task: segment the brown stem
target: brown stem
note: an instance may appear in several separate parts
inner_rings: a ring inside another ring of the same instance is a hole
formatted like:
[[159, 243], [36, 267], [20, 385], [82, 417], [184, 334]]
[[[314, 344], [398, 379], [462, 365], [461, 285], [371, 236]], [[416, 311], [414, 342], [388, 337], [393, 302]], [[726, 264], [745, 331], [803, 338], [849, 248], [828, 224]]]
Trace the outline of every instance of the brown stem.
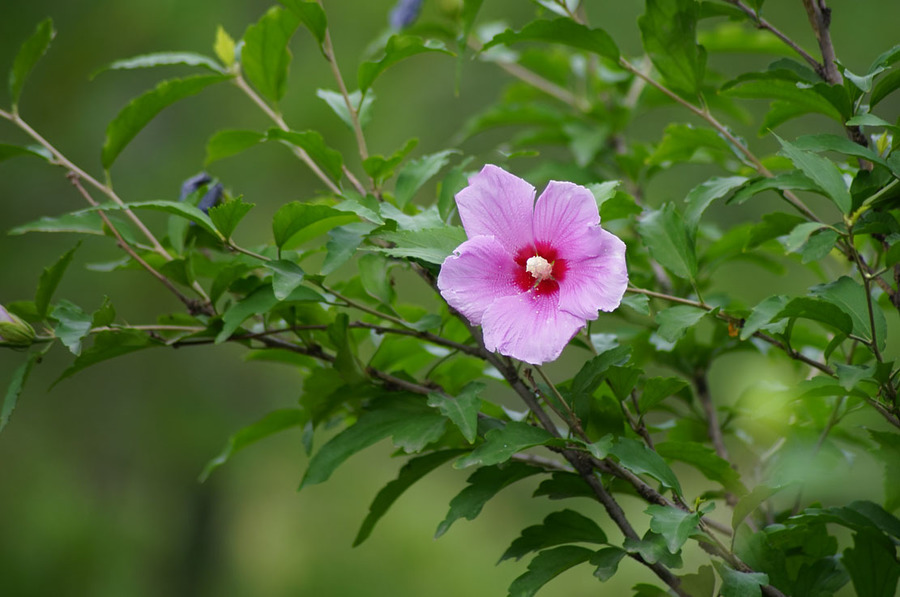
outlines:
[[763, 29], [768, 31], [777, 37], [799, 55], [817, 72], [822, 72], [823, 65], [785, 34], [778, 29], [765, 19], [760, 16], [757, 12], [739, 0], [724, 0], [741, 10], [755, 21], [758, 29]]

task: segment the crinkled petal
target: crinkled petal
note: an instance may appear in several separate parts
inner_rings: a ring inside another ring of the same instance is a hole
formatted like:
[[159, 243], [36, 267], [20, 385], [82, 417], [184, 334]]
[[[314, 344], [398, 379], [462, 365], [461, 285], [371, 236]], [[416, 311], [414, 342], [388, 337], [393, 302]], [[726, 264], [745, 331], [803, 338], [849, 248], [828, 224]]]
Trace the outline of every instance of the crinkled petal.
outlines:
[[537, 246], [552, 246], [559, 258], [571, 261], [583, 259], [596, 254], [597, 247], [590, 237], [591, 231], [598, 225], [600, 220], [598, 208], [593, 195], [587, 188], [568, 182], [551, 181], [538, 199], [534, 210], [533, 232], [534, 240]]
[[485, 312], [482, 321], [484, 342], [486, 348], [531, 364], [539, 365], [557, 359], [571, 338], [586, 324], [583, 319], [558, 309], [557, 294], [539, 295], [528, 292], [495, 300]]
[[559, 309], [585, 319], [596, 319], [598, 310], [613, 311], [618, 307], [628, 285], [628, 276], [625, 258], [626, 246], [620, 238], [596, 226], [588, 236], [595, 256], [576, 262], [569, 262], [565, 277], [559, 285]]
[[437, 282], [440, 292], [449, 305], [461, 313], [473, 324], [480, 325], [485, 311], [496, 299], [522, 292], [515, 283], [517, 267], [512, 257], [498, 240], [491, 236], [477, 236], [464, 242], [443, 262]]
[[525, 181], [494, 165], [486, 165], [480, 172], [469, 179], [469, 185], [456, 194], [456, 200], [462, 224], [469, 238], [482, 235], [495, 237], [513, 256], [523, 248], [534, 244], [531, 236], [535, 189]]

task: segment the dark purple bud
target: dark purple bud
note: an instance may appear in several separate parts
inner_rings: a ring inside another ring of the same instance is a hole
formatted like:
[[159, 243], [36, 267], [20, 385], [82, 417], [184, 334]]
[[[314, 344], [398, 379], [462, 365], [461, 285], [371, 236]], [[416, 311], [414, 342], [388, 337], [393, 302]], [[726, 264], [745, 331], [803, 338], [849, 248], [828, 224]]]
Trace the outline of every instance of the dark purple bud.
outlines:
[[184, 181], [182, 185], [179, 200], [182, 201], [186, 200], [190, 195], [208, 183], [213, 179], [206, 173], [202, 172]]
[[213, 207], [219, 203], [223, 195], [223, 186], [221, 183], [217, 183], [209, 188], [196, 207], [203, 212], [208, 213], [209, 209]]
[[399, 0], [390, 13], [389, 22], [392, 28], [397, 29], [403, 29], [413, 24], [418, 17], [422, 6], [422, 0]]

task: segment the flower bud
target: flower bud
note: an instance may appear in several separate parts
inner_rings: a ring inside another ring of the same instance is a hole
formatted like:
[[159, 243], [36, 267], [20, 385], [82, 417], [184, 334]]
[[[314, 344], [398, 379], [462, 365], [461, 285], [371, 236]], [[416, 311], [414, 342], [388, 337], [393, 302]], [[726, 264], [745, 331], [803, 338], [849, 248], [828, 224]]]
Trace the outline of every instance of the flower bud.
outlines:
[[10, 313], [0, 304], [0, 344], [4, 344], [17, 347], [25, 347], [29, 346], [34, 342], [35, 336], [35, 331], [29, 324], [16, 316]]
[[399, 0], [390, 13], [389, 18], [389, 22], [392, 28], [398, 30], [406, 28], [413, 24], [417, 19], [421, 10], [423, 0]]

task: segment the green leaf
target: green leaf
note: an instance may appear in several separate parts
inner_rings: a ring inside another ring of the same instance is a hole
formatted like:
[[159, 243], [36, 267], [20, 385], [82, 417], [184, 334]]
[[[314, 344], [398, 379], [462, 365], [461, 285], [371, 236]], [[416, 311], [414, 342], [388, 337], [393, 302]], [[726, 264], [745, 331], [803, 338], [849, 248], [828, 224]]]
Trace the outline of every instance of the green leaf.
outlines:
[[894, 597], [900, 575], [900, 563], [897, 562], [895, 545], [883, 535], [873, 532], [857, 532], [853, 537], [854, 543], [853, 547], [844, 550], [842, 561], [850, 576], [857, 594], [869, 597]]
[[76, 356], [80, 354], [82, 340], [89, 334], [93, 324], [93, 317], [85, 312], [78, 306], [66, 300], [61, 300], [52, 311], [50, 317], [58, 322], [54, 329], [54, 335]]
[[781, 489], [780, 487], [771, 487], [764, 485], [760, 485], [741, 498], [735, 506], [732, 516], [732, 528], [736, 533], [740, 524], [764, 502]]
[[693, 597], [714, 597], [716, 581], [712, 566], [707, 565], [699, 567], [697, 574], [681, 575], [681, 589]]
[[790, 300], [774, 317], [773, 321], [786, 318], [790, 320], [800, 318], [812, 320], [834, 328], [845, 334], [850, 334], [853, 330], [853, 320], [841, 308], [830, 302], [816, 298], [804, 297], [798, 297]]
[[340, 211], [329, 206], [304, 203], [294, 201], [284, 205], [277, 211], [273, 219], [273, 235], [276, 244], [281, 250], [290, 240], [292, 245], [296, 246], [327, 232], [333, 228], [356, 221], [357, 217], [352, 214]]
[[389, 261], [383, 255], [371, 253], [361, 257], [358, 262], [361, 283], [368, 294], [384, 305], [391, 305], [397, 296], [391, 279], [388, 273]]
[[529, 42], [533, 41], [564, 45], [594, 53], [607, 58], [615, 62], [619, 60], [619, 51], [613, 39], [603, 29], [592, 29], [577, 23], [569, 18], [560, 18], [553, 20], [538, 20], [530, 22], [518, 32], [509, 29], [495, 36], [484, 45], [482, 52], [500, 44], [509, 45], [521, 42]]
[[681, 486], [677, 478], [661, 456], [638, 441], [630, 438], [619, 437], [610, 449], [610, 454], [616, 457], [625, 468], [636, 474], [647, 474], [653, 477], [666, 486], [672, 489], [678, 494], [682, 494]]
[[157, 345], [146, 333], [134, 330], [118, 330], [101, 332], [95, 335], [93, 344], [89, 349], [83, 350], [70, 367], [65, 370], [52, 384], [51, 388], [63, 380], [88, 367], [103, 361]]
[[874, 151], [855, 142], [846, 137], [826, 133], [807, 135], [795, 139], [793, 146], [802, 150], [816, 152], [831, 151], [864, 159], [883, 166], [889, 168], [885, 160]]
[[584, 364], [572, 380], [570, 392], [573, 396], [592, 395], [604, 380], [609, 367], [626, 365], [630, 357], [631, 348], [626, 346], [617, 346], [599, 354]]
[[208, 216], [215, 226], [225, 239], [230, 239], [235, 229], [240, 222], [255, 205], [251, 203], [245, 203], [241, 197], [237, 197], [209, 209]]
[[399, 173], [395, 188], [395, 199], [401, 208], [409, 202], [422, 185], [439, 172], [447, 163], [453, 154], [460, 153], [456, 150], [446, 150], [421, 157], [406, 164]]
[[337, 468], [341, 464], [352, 455], [388, 437], [393, 437], [395, 445], [402, 446], [407, 452], [416, 451], [439, 439], [444, 432], [446, 419], [426, 406], [418, 397], [403, 396], [398, 398], [384, 398], [374, 403], [371, 410], [365, 411], [356, 422], [329, 440], [311, 459], [300, 486], [302, 488], [326, 481]]
[[103, 327], [111, 325], [115, 320], [116, 312], [114, 307], [108, 297], [104, 297], [104, 301], [100, 308], [95, 311], [92, 315], [92, 327]]
[[180, 79], [174, 79], [161, 82], [152, 90], [131, 101], [110, 123], [107, 128], [105, 141], [102, 152], [102, 166], [108, 170], [120, 153], [128, 144], [160, 111], [179, 100], [195, 95], [209, 86], [230, 79], [230, 75], [201, 75]]
[[30, 375], [33, 366], [40, 360], [44, 353], [42, 352], [33, 352], [24, 363], [15, 370], [8, 386], [6, 392], [0, 411], [0, 433], [4, 429], [17, 405], [18, 399]]
[[326, 256], [320, 271], [321, 275], [327, 275], [333, 272], [350, 259], [366, 237], [374, 228], [373, 224], [362, 222], [357, 222], [334, 228], [328, 232], [329, 238], [326, 244]]
[[817, 222], [803, 222], [795, 227], [786, 238], [783, 244], [786, 252], [790, 253], [796, 251], [805, 245], [811, 234], [823, 228], [824, 224]]
[[200, 482], [206, 481], [214, 470], [223, 465], [237, 452], [250, 445], [279, 432], [295, 427], [302, 426], [307, 422], [308, 414], [300, 409], [279, 409], [266, 414], [263, 418], [250, 425], [243, 428], [230, 437], [221, 453], [207, 463], [200, 475]]
[[408, 35], [393, 35], [388, 39], [384, 52], [384, 56], [377, 61], [363, 62], [358, 68], [358, 85], [361, 92], [365, 94], [379, 76], [389, 67], [402, 60], [421, 53], [436, 52], [453, 55], [441, 42], [432, 40], [424, 41], [419, 37]]
[[685, 333], [690, 328], [695, 325], [705, 316], [710, 312], [703, 309], [687, 305], [678, 305], [666, 309], [658, 313], [656, 319], [659, 325], [657, 332], [660, 337], [670, 342], [677, 342]]
[[[354, 126], [347, 104], [342, 94], [334, 91], [323, 89], [318, 89], [316, 95], [325, 102], [340, 119], [353, 131]], [[348, 97], [353, 108], [357, 113], [360, 125], [363, 129], [370, 122], [372, 106], [375, 100], [375, 94], [369, 90], [363, 98], [362, 93], [358, 90], [349, 93]]]
[[[852, 333], [868, 340], [873, 340], [873, 333], [870, 325], [865, 290], [863, 286], [847, 276], [842, 276], [832, 283], [815, 286], [810, 289], [810, 294], [836, 306], [850, 317], [852, 321]], [[873, 300], [873, 314], [875, 326], [875, 334], [880, 349], [884, 350], [887, 332], [887, 325], [883, 310]]]
[[757, 572], [751, 573], [740, 572], [733, 569], [715, 560], [713, 562], [723, 581], [720, 591], [721, 597], [761, 597], [761, 586], [768, 584], [769, 580], [766, 574]]
[[647, 380], [644, 385], [644, 388], [639, 400], [640, 409], [641, 413], [646, 413], [657, 404], [687, 386], [687, 382], [681, 378], [669, 377], [665, 378], [661, 377], [655, 377]]
[[101, 73], [110, 70], [129, 70], [161, 66], [180, 65], [201, 67], [216, 73], [224, 74], [225, 72], [220, 65], [210, 58], [200, 54], [189, 52], [161, 52], [142, 55], [115, 61], [93, 72], [91, 78], [95, 77]]
[[627, 555], [627, 552], [617, 547], [611, 547], [599, 550], [590, 558], [590, 564], [597, 567], [593, 573], [600, 581], [604, 582], [614, 576], [617, 570], [619, 562]]
[[541, 524], [528, 527], [523, 530], [520, 536], [513, 542], [499, 560], [502, 561], [511, 558], [520, 559], [529, 553], [564, 544], [581, 542], [603, 544], [607, 543], [607, 538], [605, 534], [595, 521], [573, 510], [566, 509], [548, 515]]
[[504, 427], [487, 431], [484, 442], [468, 455], [462, 457], [453, 465], [457, 468], [463, 468], [474, 465], [485, 466], [500, 464], [507, 461], [515, 454], [523, 450], [552, 442], [556, 439], [547, 431], [524, 422], [510, 421]]
[[670, 552], [674, 554], [678, 552], [691, 535], [698, 531], [700, 516], [698, 512], [690, 513], [675, 507], [655, 505], [651, 505], [644, 511], [651, 516], [650, 529], [663, 536]]
[[321, 50], [324, 42], [327, 29], [327, 20], [326, 15], [321, 5], [316, 0], [280, 0], [287, 8], [296, 14], [315, 38]]
[[46, 52], [56, 33], [53, 27], [52, 19], [48, 18], [38, 24], [34, 32], [21, 45], [16, 55], [9, 76], [9, 86], [11, 102], [13, 107], [13, 112], [16, 112], [22, 90], [29, 74], [37, 62]]
[[661, 209], [646, 213], [640, 220], [637, 227], [644, 244], [648, 247], [653, 258], [658, 262], [677, 276], [687, 279], [694, 279], [697, 274], [698, 266], [693, 244], [690, 239], [689, 232], [682, 219], [672, 204], [668, 203]]
[[542, 551], [528, 564], [528, 571], [515, 579], [509, 588], [508, 597], [531, 597], [536, 594], [538, 590], [555, 577], [576, 565], [589, 561], [594, 554], [592, 550], [575, 546], [562, 546]]
[[718, 456], [713, 449], [695, 442], [667, 441], [656, 445], [656, 450], [663, 458], [683, 462], [692, 466], [701, 472], [707, 479], [720, 483], [727, 491], [741, 496], [748, 492], [740, 480], [740, 476], [730, 463]]
[[449, 227], [425, 229], [421, 230], [404, 230], [379, 234], [378, 238], [395, 245], [388, 248], [375, 249], [394, 257], [406, 257], [419, 259], [428, 263], [441, 264], [466, 238], [465, 231], [460, 227]]
[[748, 178], [737, 176], [730, 177], [719, 177], [710, 179], [693, 188], [685, 198], [687, 205], [684, 217], [685, 224], [691, 236], [695, 235], [701, 216], [708, 206], [715, 200], [724, 197], [734, 190], [747, 182]]
[[[245, 298], [229, 307], [223, 314], [222, 319], [223, 325], [214, 342], [219, 343], [227, 341], [236, 330], [250, 317], [268, 312], [281, 301], [276, 297], [272, 286], [268, 285], [259, 288]], [[306, 287], [300, 286], [294, 289], [289, 296], [285, 297], [284, 302], [300, 302], [304, 301], [317, 302], [324, 302], [324, 298], [314, 291]]]
[[745, 320], [740, 333], [740, 340], [746, 340], [764, 326], [773, 320], [777, 314], [783, 310], [788, 301], [788, 297], [784, 295], [775, 295], [767, 298], [754, 307], [749, 317]]
[[894, 511], [900, 507], [900, 484], [898, 480], [900, 476], [900, 438], [897, 434], [868, 429], [868, 433], [879, 444], [879, 450], [873, 452], [874, 456], [884, 464], [884, 489], [885, 499], [884, 506], [887, 511]]
[[154, 200], [121, 205], [108, 203], [101, 205], [98, 209], [102, 211], [114, 211], [128, 208], [131, 209], [146, 209], [168, 213], [172, 214], [193, 222], [214, 236], [220, 239], [220, 235], [209, 216], [196, 207], [186, 202], [174, 201]]
[[646, 295], [636, 294], [631, 294], [625, 296], [622, 300], [622, 304], [643, 315], [649, 316], [651, 313], [649, 303], [649, 299]]
[[470, 444], [474, 442], [477, 436], [478, 413], [481, 406], [481, 400], [479, 396], [486, 386], [480, 382], [473, 381], [465, 385], [456, 397], [450, 397], [442, 394], [432, 393], [428, 395], [428, 405], [438, 408], [440, 412], [458, 427], [463, 436]]
[[784, 190], [798, 190], [811, 191], [823, 193], [816, 183], [799, 171], [779, 173], [773, 177], [766, 177], [757, 179], [752, 181], [742, 188], [736, 191], [730, 202], [740, 204], [757, 194], [764, 191], [769, 190], [783, 191]]
[[369, 508], [369, 511], [361, 526], [353, 543], [353, 547], [360, 545], [368, 538], [376, 524], [403, 493], [427, 474], [459, 454], [460, 450], [441, 450], [410, 459], [400, 470], [397, 478], [389, 483], [379, 491]]
[[693, 0], [647, 0], [645, 12], [638, 20], [644, 47], [668, 87], [683, 95], [693, 97], [699, 93], [704, 76], [706, 63], [706, 51], [696, 43], [696, 25], [698, 17], [698, 3]]
[[626, 537], [623, 546], [626, 551], [633, 554], [637, 554], [647, 562], [651, 564], [658, 562], [670, 568], [680, 568], [683, 564], [680, 554], [674, 554], [669, 551], [665, 538], [660, 535], [648, 530], [642, 539]]
[[339, 313], [327, 329], [328, 336], [335, 348], [336, 353], [333, 365], [335, 370], [340, 373], [346, 384], [356, 384], [365, 378], [356, 353], [354, 344], [349, 332], [349, 316], [345, 313]]
[[52, 157], [44, 153], [42, 153], [43, 149], [39, 147], [32, 148], [6, 144], [0, 144], [0, 162], [9, 159], [20, 156], [32, 156], [40, 158], [49, 162]]
[[721, 92], [724, 96], [752, 99], [776, 99], [782, 102], [773, 102], [772, 107], [773, 112], [782, 106], [790, 109], [780, 117], [774, 119], [772, 115], [768, 115], [763, 127], [771, 128], [791, 118], [809, 113], [821, 113], [841, 123], [845, 120], [839, 110], [816, 90], [807, 86], [801, 87], [797, 82], [779, 79], [745, 80], [740, 80], [724, 86]]
[[258, 22], [248, 27], [243, 36], [243, 46], [241, 50], [241, 68], [245, 76], [264, 97], [276, 103], [282, 98], [286, 90], [286, 85], [291, 56], [288, 44], [300, 22], [300, 17], [293, 10], [285, 10], [278, 6], [272, 6]]
[[877, 83], [875, 84], [870, 96], [870, 109], [874, 107], [900, 87], [900, 69], [895, 68], [879, 79]]
[[281, 260], [274, 260], [266, 262], [266, 267], [273, 272], [273, 279], [272, 283], [273, 293], [276, 299], [280, 301], [287, 299], [302, 282], [305, 275], [304, 271], [295, 263], [283, 259]]
[[214, 162], [237, 154], [257, 145], [265, 140], [265, 136], [255, 131], [237, 130], [224, 130], [216, 133], [209, 140], [206, 147], [206, 155], [205, 164], [208, 165]]
[[408, 140], [405, 145], [388, 158], [378, 155], [373, 155], [363, 161], [363, 167], [366, 172], [378, 186], [393, 176], [395, 168], [401, 163], [406, 156], [418, 144], [418, 139], [413, 138]]
[[812, 152], [803, 150], [775, 135], [782, 146], [782, 154], [793, 162], [803, 173], [817, 184], [835, 203], [845, 214], [849, 213], [852, 207], [852, 198], [842, 175], [833, 162]]
[[225, 30], [220, 24], [217, 28], [213, 49], [216, 55], [227, 68], [231, 68], [235, 62], [236, 58], [236, 45], [234, 40]]
[[286, 131], [276, 128], [271, 128], [267, 134], [267, 139], [279, 140], [304, 150], [316, 164], [323, 168], [332, 180], [339, 182], [342, 176], [343, 157], [341, 153], [327, 146], [321, 134], [312, 130], [302, 132]]
[[667, 126], [662, 139], [653, 152], [646, 160], [648, 165], [668, 167], [684, 162], [697, 163], [717, 163], [724, 166], [735, 159], [735, 154], [728, 142], [713, 129], [706, 127], [699, 127], [688, 124], [682, 124], [675, 123]]
[[464, 518], [471, 521], [478, 516], [485, 504], [501, 490], [513, 483], [535, 474], [542, 473], [542, 469], [518, 462], [511, 462], [501, 466], [492, 466], [482, 467], [475, 471], [468, 479], [469, 485], [451, 500], [448, 514], [440, 524], [435, 534], [435, 538], [442, 536], [457, 519]]
[[34, 300], [36, 313], [42, 319], [46, 318], [49, 310], [50, 302], [66, 270], [71, 263], [75, 252], [80, 246], [80, 241], [77, 245], [67, 252], [53, 265], [44, 269], [40, 277]]

